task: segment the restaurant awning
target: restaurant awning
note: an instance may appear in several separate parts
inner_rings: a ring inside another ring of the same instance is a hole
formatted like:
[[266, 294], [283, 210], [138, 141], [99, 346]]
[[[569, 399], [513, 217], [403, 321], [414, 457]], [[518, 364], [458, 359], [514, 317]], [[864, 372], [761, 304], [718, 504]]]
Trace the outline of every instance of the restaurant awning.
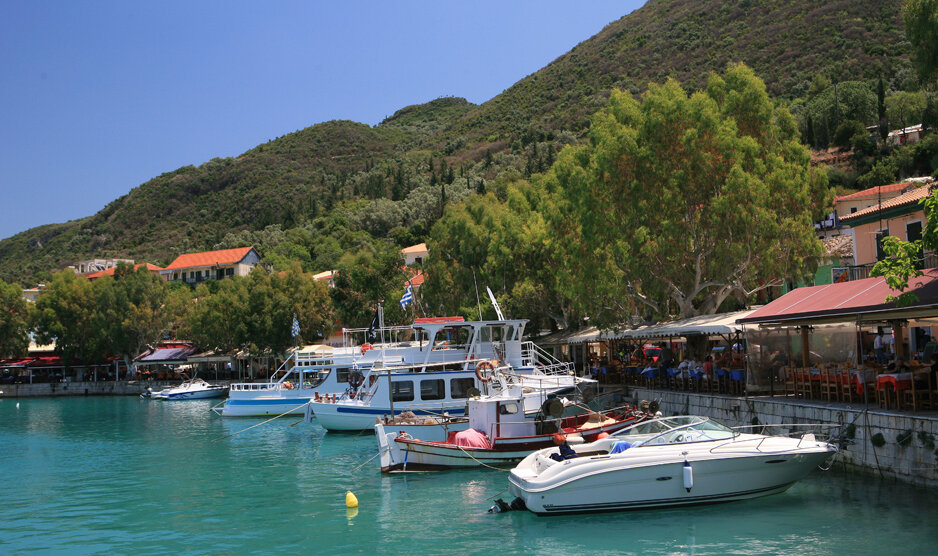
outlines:
[[748, 316], [738, 320], [738, 324], [758, 324], [762, 325], [781, 324], [789, 326], [843, 322], [882, 322], [895, 319], [908, 319], [938, 315], [938, 269], [924, 270], [924, 275], [911, 279], [909, 290], [915, 293], [919, 299], [906, 307], [897, 307], [895, 303], [885, 303], [887, 296], [899, 294], [890, 288], [883, 277], [878, 277], [827, 285], [798, 288], [757, 310]]
[[561, 331], [537, 340], [538, 345], [562, 345], [580, 343], [589, 343], [610, 340], [631, 339], [629, 340], [682, 337], [700, 335], [729, 335], [741, 331], [742, 327], [736, 321], [751, 314], [755, 310], [746, 310], [737, 312], [708, 315], [703, 315], [677, 320], [641, 326], [633, 329], [625, 326], [618, 329], [600, 330], [594, 326], [575, 331]]
[[189, 355], [195, 354], [198, 350], [193, 347], [189, 346], [187, 347], [172, 347], [156, 349], [137, 357], [136, 361], [138, 365], [159, 364], [179, 364], [186, 363]]
[[634, 339], [643, 338], [657, 338], [682, 337], [700, 335], [731, 335], [742, 330], [742, 326], [737, 324], [737, 320], [744, 318], [755, 312], [755, 310], [745, 310], [736, 312], [707, 315], [701, 315], [684, 319], [644, 326], [633, 330], [625, 330], [617, 337]]

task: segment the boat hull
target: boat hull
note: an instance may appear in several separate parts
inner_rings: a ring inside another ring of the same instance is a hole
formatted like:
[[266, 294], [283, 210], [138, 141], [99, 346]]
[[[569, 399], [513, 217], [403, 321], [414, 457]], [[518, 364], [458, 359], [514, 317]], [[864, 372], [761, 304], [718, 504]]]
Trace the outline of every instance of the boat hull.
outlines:
[[[766, 454], [754, 456], [722, 457], [695, 461], [689, 456], [689, 464], [692, 470], [692, 487], [687, 489], [684, 477], [684, 461], [680, 459], [657, 463], [625, 464], [620, 468], [602, 468], [592, 472], [582, 469], [572, 478], [559, 477], [547, 489], [527, 484], [513, 472], [510, 481], [510, 492], [523, 500], [530, 511], [540, 515], [667, 507], [750, 499], [783, 492], [831, 456], [831, 451], [821, 449], [795, 454]], [[599, 461], [610, 456], [591, 456]], [[571, 465], [572, 459], [557, 465]]]
[[[411, 469], [433, 470], [455, 468], [494, 467], [506, 470], [512, 465], [522, 460], [532, 452], [553, 445], [553, 435], [495, 438], [492, 448], [477, 448], [461, 446], [446, 442], [446, 438], [440, 439], [414, 434], [405, 429], [398, 431], [396, 427], [386, 427], [379, 424], [374, 426], [382, 454], [381, 465], [382, 473], [404, 468], [405, 463]], [[603, 426], [567, 433], [568, 440], [573, 443], [595, 440], [600, 433], [611, 433], [635, 423], [630, 420], [617, 422], [607, 426]], [[406, 431], [407, 435], [399, 434]]]
[[214, 387], [208, 389], [200, 390], [177, 392], [170, 392], [166, 394], [164, 399], [171, 401], [176, 401], [200, 399], [211, 399], [224, 397], [228, 392], [228, 387]]
[[[304, 392], [298, 390], [293, 394], [262, 397], [254, 396], [247, 398], [233, 398], [231, 394], [225, 404], [218, 412], [222, 417], [259, 417], [286, 414], [303, 415], [307, 404], [312, 401], [314, 393], [312, 391]], [[285, 394], [295, 391], [280, 392]]]

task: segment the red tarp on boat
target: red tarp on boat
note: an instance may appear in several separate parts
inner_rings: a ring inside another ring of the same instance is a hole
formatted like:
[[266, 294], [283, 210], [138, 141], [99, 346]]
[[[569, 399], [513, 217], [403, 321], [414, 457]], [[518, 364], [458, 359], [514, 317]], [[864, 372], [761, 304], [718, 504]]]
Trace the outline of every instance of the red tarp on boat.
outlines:
[[458, 446], [487, 449], [492, 448], [492, 444], [484, 433], [481, 432], [474, 429], [469, 429], [457, 432], [454, 436], [454, 444]]

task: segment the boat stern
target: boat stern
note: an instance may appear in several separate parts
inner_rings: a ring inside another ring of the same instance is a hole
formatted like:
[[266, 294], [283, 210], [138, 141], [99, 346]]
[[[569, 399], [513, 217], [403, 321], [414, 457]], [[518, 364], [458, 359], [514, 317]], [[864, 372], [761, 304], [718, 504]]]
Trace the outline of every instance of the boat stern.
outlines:
[[406, 455], [396, 440], [399, 436], [399, 432], [388, 432], [383, 424], [379, 423], [375, 425], [375, 432], [379, 446], [381, 472], [386, 473], [401, 468], [404, 464], [406, 459]]

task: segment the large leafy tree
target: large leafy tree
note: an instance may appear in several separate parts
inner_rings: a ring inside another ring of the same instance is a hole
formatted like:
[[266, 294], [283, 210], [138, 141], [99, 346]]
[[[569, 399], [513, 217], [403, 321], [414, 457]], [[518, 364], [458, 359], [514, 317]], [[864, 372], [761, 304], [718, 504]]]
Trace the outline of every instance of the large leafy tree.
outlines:
[[30, 326], [28, 305], [19, 286], [0, 280], [0, 357], [15, 357], [25, 355], [29, 345], [29, 336]]
[[558, 195], [555, 229], [573, 231], [579, 242], [569, 247], [577, 256], [565, 258], [573, 265], [568, 270], [587, 283], [595, 295], [579, 299], [602, 320], [620, 321], [624, 315], [590, 304], [625, 298], [636, 300], [658, 314], [676, 312], [683, 316], [715, 312], [729, 295], [744, 297], [787, 278], [804, 274], [811, 258], [821, 253], [810, 222], [825, 204], [826, 176], [810, 168], [808, 150], [799, 143], [795, 123], [787, 110], [774, 108], [760, 79], [744, 64], [730, 66], [722, 76], [712, 74], [706, 89], [689, 94], [674, 80], [651, 86], [640, 102], [624, 92], [613, 92], [607, 107], [594, 116], [586, 145], [565, 149], [547, 177]]
[[429, 246], [433, 255], [428, 262], [424, 297], [434, 310], [444, 314], [458, 314], [468, 317], [479, 316], [474, 292], [478, 287], [483, 316], [494, 319], [494, 311], [485, 293], [485, 287], [491, 287], [503, 308], [511, 315], [522, 315], [544, 326], [553, 323], [561, 327], [568, 327], [577, 316], [573, 300], [577, 294], [577, 277], [570, 273], [571, 265], [563, 260], [573, 254], [569, 246], [579, 243], [574, 235], [550, 226], [548, 218], [558, 210], [543, 178], [537, 175], [531, 183], [516, 176], [504, 184], [504, 203], [491, 193], [471, 198], [463, 203], [448, 208], [446, 214], [432, 229]]
[[98, 345], [109, 354], [121, 356], [130, 368], [132, 359], [143, 351], [149, 344], [154, 344], [170, 331], [171, 325], [179, 318], [185, 307], [185, 290], [177, 290], [173, 296], [167, 283], [147, 270], [144, 266], [134, 269], [131, 265], [119, 264], [113, 276], [104, 276], [93, 282], [92, 291], [95, 302], [95, 309], [93, 314], [94, 330]]
[[[297, 341], [312, 342], [324, 337], [331, 329], [334, 314], [326, 285], [315, 280], [312, 274], [303, 272], [298, 262], [294, 263], [289, 271], [267, 274], [262, 268], [256, 268], [248, 278], [237, 277], [220, 281], [210, 288], [207, 284], [201, 284], [195, 293], [195, 302], [186, 319], [185, 333], [201, 346], [224, 351], [243, 348], [256, 355], [264, 353], [281, 354]], [[293, 316], [300, 323], [301, 335], [295, 340], [291, 333]]]
[[76, 361], [86, 362], [97, 361], [109, 354], [97, 327], [98, 322], [95, 317], [96, 301], [91, 282], [69, 270], [64, 270], [53, 275], [52, 280], [37, 301], [34, 319], [37, 340], [41, 343], [55, 342], [55, 350], [68, 365]]
[[330, 293], [338, 318], [347, 327], [363, 327], [368, 326], [373, 317], [378, 302], [384, 303], [386, 323], [403, 322], [405, 316], [398, 303], [403, 292], [408, 276], [405, 270], [399, 248], [390, 242], [377, 241], [373, 244], [363, 248], [354, 253], [348, 253], [339, 260], [336, 277], [334, 279], [335, 287]]

